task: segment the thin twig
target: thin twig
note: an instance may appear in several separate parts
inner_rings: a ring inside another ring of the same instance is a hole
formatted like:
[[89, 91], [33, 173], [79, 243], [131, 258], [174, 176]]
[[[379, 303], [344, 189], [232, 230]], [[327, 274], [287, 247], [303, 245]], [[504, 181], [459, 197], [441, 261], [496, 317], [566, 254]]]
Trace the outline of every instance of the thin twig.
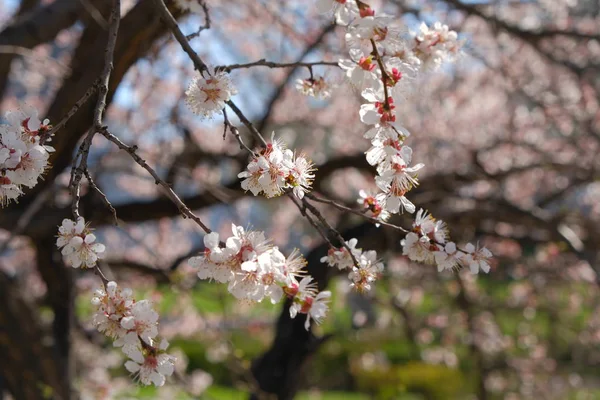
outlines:
[[246, 117], [238, 107], [230, 100], [225, 103], [234, 111], [240, 120], [249, 130], [262, 145], [262, 146], [266, 147], [267, 143], [262, 135]]
[[[208, 67], [204, 62], [192, 48], [185, 36], [180, 29], [175, 19], [166, 6], [163, 0], [153, 0], [156, 6], [161, 15], [161, 17], [167, 26], [172, 32], [178, 42], [193, 63], [196, 70], [201, 73], [209, 70]], [[266, 147], [267, 143], [260, 133], [245, 116], [237, 106], [230, 100], [225, 103], [231, 108], [241, 121], [259, 141], [262, 145]]]
[[306, 67], [310, 69], [314, 66], [320, 65], [329, 66], [334, 66], [339, 67], [338, 62], [328, 61], [304, 62], [300, 62], [302, 61], [287, 63], [283, 63], [268, 61], [264, 59], [260, 59], [260, 60], [253, 62], [241, 64], [235, 64], [216, 66], [214, 70], [219, 70], [229, 72], [236, 69], [249, 68], [257, 66], [262, 66], [270, 68], [287, 68]]
[[211, 20], [208, 7], [205, 0], [198, 0], [201, 7], [202, 7], [205, 17], [205, 23], [202, 27], [201, 25], [196, 32], [186, 36], [186, 38], [188, 41], [199, 36], [202, 31], [210, 29], [211, 25]]
[[116, 226], [118, 226], [118, 218], [115, 209], [111, 203], [108, 199], [106, 195], [96, 184], [92, 178], [88, 170], [85, 170], [84, 173], [91, 187], [95, 190], [96, 190], [100, 197], [103, 202], [110, 211], [113, 216], [114, 220]]
[[40, 137], [40, 144], [43, 144], [57, 132], [66, 125], [68, 121], [72, 118], [97, 90], [100, 82], [98, 78], [88, 89], [84, 94], [73, 106], [67, 113], [59, 122], [57, 125], [53, 125], [52, 129], [47, 132], [43, 133]]
[[193, 63], [196, 70], [201, 73], [208, 70], [207, 66], [192, 48], [188, 40], [179, 28], [177, 22], [168, 9], [163, 0], [153, 0], [164, 22], [174, 35], [176, 39]]
[[[79, 213], [80, 185], [83, 174], [87, 169], [87, 163], [89, 152], [95, 133], [102, 128], [102, 119], [106, 106], [106, 102], [110, 77], [113, 66], [114, 50], [116, 43], [120, 21], [120, 0], [113, 0], [107, 44], [105, 51], [104, 66], [97, 85], [98, 97], [94, 113], [93, 121], [93, 125], [84, 139], [75, 158], [72, 172], [70, 185], [72, 198], [72, 211], [75, 219], [79, 218]], [[76, 168], [75, 165], [78, 158], [79, 160]]]
[[304, 216], [320, 235], [331, 247], [335, 247], [326, 234], [322, 230], [319, 226], [306, 211], [306, 208], [291, 192], [288, 196], [296, 206], [299, 210], [302, 216]]
[[340, 243], [340, 246], [345, 248], [348, 252], [355, 266], [359, 268], [359, 264], [352, 251], [339, 231], [332, 227], [329, 223], [315, 206], [310, 203], [305, 196], [302, 200], [302, 204], [316, 217], [323, 226], [327, 228], [330, 234], [333, 234]]
[[[176, 21], [166, 6], [163, 0], [153, 0], [162, 18], [172, 32], [184, 51], [187, 53], [194, 65], [195, 69], [201, 73], [208, 70], [207, 66], [198, 55], [191, 47], [188, 41], [181, 31]], [[317, 209], [304, 198], [301, 205], [292, 199], [303, 215], [307, 217], [312, 225], [316, 227], [315, 221], [308, 217], [307, 208], [327, 230], [331, 234], [336, 237], [341, 244], [349, 253], [355, 265], [358, 266], [358, 262], [352, 253], [341, 234], [330, 225]], [[254, 126], [237, 106], [229, 99], [226, 103], [242, 122], [263, 146], [266, 147], [267, 143], [260, 132]], [[243, 145], [253, 156], [254, 154], [247, 146]], [[109, 133], [105, 129], [104, 133]], [[231, 131], [235, 136], [235, 131]], [[289, 196], [294, 196], [290, 192]], [[318, 229], [320, 234], [322, 232]], [[170, 191], [171, 189], [167, 186]]]
[[224, 140], [226, 135], [228, 128], [234, 136], [238, 142], [241, 150], [246, 150], [255, 157], [254, 151], [247, 146], [243, 141], [237, 128], [231, 124], [228, 118], [226, 109], [224, 107], [223, 111], [224, 121], [224, 129], [223, 138]]
[[401, 231], [405, 233], [409, 233], [410, 231], [404, 228], [378, 219], [367, 215], [362, 211], [353, 209], [338, 203], [333, 200], [317, 196], [311, 193], [308, 193], [304, 195], [314, 201], [330, 205], [343, 211], [349, 212], [362, 217], [376, 224], [378, 224], [392, 228]]

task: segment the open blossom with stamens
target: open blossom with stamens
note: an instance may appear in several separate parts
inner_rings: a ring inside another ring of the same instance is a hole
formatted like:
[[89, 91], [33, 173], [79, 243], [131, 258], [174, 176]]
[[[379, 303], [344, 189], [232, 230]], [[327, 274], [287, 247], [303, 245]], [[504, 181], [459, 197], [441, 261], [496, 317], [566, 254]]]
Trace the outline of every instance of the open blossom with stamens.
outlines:
[[246, 170], [238, 174], [238, 177], [243, 179], [241, 185], [243, 189], [251, 191], [255, 196], [263, 193], [268, 198], [281, 195], [285, 189], [292, 189], [294, 194], [299, 198], [302, 199], [305, 193], [310, 191], [315, 169], [314, 165], [307, 159], [305, 155], [296, 155], [291, 149], [286, 149], [281, 142], [273, 140], [253, 158], [248, 165]]
[[[343, 247], [337, 248], [333, 247], [329, 249], [327, 256], [322, 257], [320, 261], [323, 263], [327, 263], [330, 267], [336, 266], [341, 270], [354, 267], [354, 262], [351, 256], [346, 247], [342, 246]], [[358, 243], [357, 239], [353, 238], [346, 242], [347, 247], [349, 248], [354, 258], [358, 258], [362, 253], [362, 249], [356, 247], [357, 243]]]
[[321, 99], [325, 99], [331, 96], [331, 92], [333, 88], [323, 77], [312, 77], [314, 78], [302, 79], [298, 79], [296, 82], [296, 89], [304, 95]]
[[435, 244], [431, 242], [427, 236], [420, 236], [413, 232], [409, 232], [401, 242], [403, 249], [403, 254], [409, 257], [412, 261], [421, 262], [428, 264], [433, 264], [435, 260], [434, 252], [441, 249]]
[[49, 151], [53, 151], [53, 148], [45, 144], [40, 144], [40, 136], [47, 133], [51, 128], [48, 120], [39, 121], [37, 109], [27, 105], [23, 105], [20, 110], [7, 112], [6, 117], [9, 124], [0, 125], [0, 205], [5, 206], [12, 200], [16, 200], [23, 193], [20, 187], [25, 186], [31, 188], [35, 186], [48, 166]]
[[387, 203], [387, 210], [392, 213], [398, 213], [400, 205], [409, 212], [413, 214], [415, 207], [403, 196], [414, 187], [418, 185], [418, 180], [416, 176], [416, 172], [423, 168], [424, 164], [418, 164], [409, 168], [407, 161], [398, 155], [392, 157], [390, 168], [384, 171], [380, 171], [380, 176], [376, 177], [376, 184], [381, 190], [388, 194]]
[[96, 243], [96, 236], [85, 226], [85, 222], [82, 217], [79, 217], [77, 222], [65, 219], [61, 227], [59, 227], [59, 233], [57, 241], [57, 247], [62, 249], [62, 253], [65, 257], [66, 261], [74, 268], [90, 268], [94, 267], [98, 259], [104, 255], [105, 247], [102, 243]]
[[76, 222], [69, 219], [64, 219], [61, 226], [59, 228], [59, 234], [57, 240], [57, 247], [61, 248], [68, 244], [73, 237], [78, 236], [82, 234], [86, 228], [84, 219], [81, 217], [79, 217]]
[[[123, 344], [137, 343], [139, 337], [140, 338], [149, 345], [152, 339], [158, 334], [158, 315], [152, 307], [151, 301], [146, 300], [141, 300], [132, 305], [129, 315], [121, 319], [121, 324], [122, 328], [126, 329], [128, 333], [124, 336]], [[118, 345], [122, 343], [116, 344], [114, 345]]]
[[475, 274], [479, 273], [480, 270], [486, 273], [490, 272], [490, 258], [494, 255], [485, 247], [475, 247], [473, 244], [469, 243], [464, 247], [467, 253], [463, 258], [466, 265], [468, 265], [472, 273]]
[[225, 107], [225, 103], [230, 100], [231, 96], [237, 93], [237, 89], [234, 86], [229, 76], [226, 72], [222, 71], [214, 72], [209, 70], [203, 71], [201, 75], [194, 78], [186, 91], [186, 102], [192, 112], [205, 118], [210, 118], [221, 111]]
[[374, 13], [371, 15], [363, 14], [362, 18], [355, 19], [349, 27], [345, 36], [348, 47], [360, 51], [364, 54], [370, 54], [372, 50], [372, 40], [379, 48], [384, 46], [388, 43], [399, 41], [401, 40], [401, 31], [398, 21], [390, 15], [380, 14], [376, 15], [375, 12], [370, 9]]
[[248, 231], [236, 225], [232, 225], [233, 236], [229, 237], [223, 246], [219, 240], [219, 235], [215, 232], [206, 235], [204, 239], [205, 249], [202, 255], [190, 258], [189, 263], [199, 269], [198, 275], [200, 279], [214, 279], [223, 283], [228, 283], [228, 291], [237, 298], [258, 302], [268, 297], [273, 304], [278, 303], [283, 296], [293, 299], [296, 309], [292, 317], [299, 313], [304, 313], [319, 322], [327, 310], [325, 303], [325, 295], [317, 295], [316, 282], [302, 270], [307, 263], [296, 249], [286, 258], [277, 247], [270, 245], [262, 232]]
[[[387, 221], [391, 214], [385, 210], [386, 195], [383, 193], [379, 193], [375, 195], [368, 193], [363, 190], [359, 190], [359, 198], [356, 202], [364, 207], [363, 208], [369, 211], [372, 217], [379, 219], [381, 221]], [[380, 224], [375, 224], [378, 226]]]
[[307, 331], [310, 327], [310, 319], [314, 320], [319, 325], [326, 315], [328, 311], [328, 303], [331, 296], [331, 291], [323, 291], [318, 293], [315, 285], [311, 282], [312, 278], [306, 276], [300, 283], [298, 291], [289, 310], [291, 318], [295, 318], [298, 314], [306, 314], [305, 328]]
[[434, 252], [435, 261], [438, 267], [438, 272], [445, 270], [452, 270], [456, 269], [460, 266], [463, 259], [464, 255], [461, 251], [457, 250], [455, 243], [451, 242], [447, 242], [443, 249], [438, 251]]
[[418, 234], [427, 236], [434, 231], [436, 222], [432, 215], [423, 209], [419, 209], [415, 217], [413, 224], [413, 230]]
[[232, 225], [233, 235], [226, 240], [225, 246], [221, 246], [218, 234], [213, 232], [204, 237], [205, 249], [203, 255], [190, 258], [189, 264], [198, 268], [198, 275], [200, 279], [214, 279], [223, 283], [228, 283], [228, 289], [236, 298], [259, 302], [268, 296], [274, 304], [283, 296], [285, 288], [291, 283], [295, 281], [295, 277], [302, 275], [301, 269], [305, 264], [304, 259], [295, 251], [287, 258], [275, 247], [268, 242], [263, 232], [247, 231], [241, 227]]
[[377, 74], [377, 63], [373, 56], [364, 56], [361, 52], [355, 51], [350, 52], [351, 59], [343, 59], [339, 60], [338, 65], [345, 71], [351, 85], [361, 91], [368, 88], [382, 88], [381, 82]]
[[420, 24], [419, 31], [415, 37], [415, 46], [413, 50], [414, 54], [421, 60], [425, 68], [434, 68], [438, 66], [447, 59], [451, 59], [459, 53], [463, 42], [458, 41], [458, 36], [456, 32], [449, 29], [447, 25], [436, 22], [433, 27], [429, 27], [424, 23]]
[[128, 371], [136, 375], [140, 382], [145, 385], [153, 384], [156, 386], [163, 386], [167, 376], [171, 376], [174, 371], [175, 357], [167, 354], [166, 350], [168, 343], [164, 338], [158, 346], [150, 345], [139, 342], [137, 344], [124, 346], [123, 351], [131, 360], [126, 362], [125, 366]]
[[121, 339], [128, 331], [121, 326], [121, 320], [131, 314], [131, 308], [134, 303], [131, 289], [119, 289], [116, 282], [112, 281], [106, 284], [106, 288], [97, 290], [94, 295], [91, 302], [96, 307], [96, 311], [93, 316], [92, 321], [93, 325], [101, 332], [113, 339]]
[[354, 266], [348, 276], [351, 282], [350, 287], [360, 292], [367, 292], [371, 290], [371, 284], [377, 280], [383, 271], [384, 267], [383, 263], [377, 260], [377, 251], [369, 250], [360, 255], [359, 260], [359, 267]]
[[289, 148], [284, 155], [284, 162], [288, 170], [288, 173], [286, 177], [286, 181], [287, 187], [293, 187], [293, 192], [299, 199], [303, 198], [306, 192], [310, 191], [313, 180], [315, 176], [314, 174], [315, 168], [313, 163], [307, 159], [305, 155], [296, 156]]

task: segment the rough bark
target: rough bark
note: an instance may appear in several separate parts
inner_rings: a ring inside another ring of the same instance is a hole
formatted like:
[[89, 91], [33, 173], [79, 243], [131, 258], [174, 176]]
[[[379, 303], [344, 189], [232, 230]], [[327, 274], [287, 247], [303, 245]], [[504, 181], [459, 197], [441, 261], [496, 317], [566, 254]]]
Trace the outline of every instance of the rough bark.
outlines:
[[33, 311], [23, 298], [17, 283], [13, 281], [6, 275], [0, 272], [0, 328], [0, 353], [3, 359], [0, 365], [0, 371], [5, 387], [14, 398], [20, 400], [36, 400], [48, 398], [61, 400], [69, 398], [69, 386], [67, 382], [63, 381], [56, 367], [57, 361], [53, 354], [53, 349], [45, 347], [43, 343], [44, 333], [34, 315]]

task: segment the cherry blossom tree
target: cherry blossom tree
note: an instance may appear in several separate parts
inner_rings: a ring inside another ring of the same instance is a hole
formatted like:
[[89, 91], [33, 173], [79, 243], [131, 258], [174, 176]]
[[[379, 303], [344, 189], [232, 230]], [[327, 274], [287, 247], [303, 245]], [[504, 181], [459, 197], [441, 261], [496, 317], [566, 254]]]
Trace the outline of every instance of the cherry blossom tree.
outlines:
[[[598, 196], [600, 10], [594, 1], [507, 3], [490, 2], [373, 0], [256, 1], [167, 0], [55, 1], [23, 0], [0, 5], [0, 93], [4, 118], [0, 127], [0, 352], [0, 395], [17, 399], [142, 397], [147, 385], [153, 398], [208, 396], [226, 398], [220, 387], [230, 386], [252, 399], [291, 399], [301, 390], [357, 392], [380, 398], [399, 398], [405, 392], [424, 393], [427, 398], [560, 398], [592, 392], [600, 329]], [[239, 332], [264, 342], [260, 353], [244, 356], [234, 335]], [[340, 370], [321, 377], [316, 371], [336, 357], [331, 353], [349, 346]], [[226, 366], [222, 377], [193, 357], [203, 348], [203, 357]], [[384, 350], [389, 344], [410, 349], [404, 355]], [[221, 312], [211, 310], [212, 293], [218, 293]]]

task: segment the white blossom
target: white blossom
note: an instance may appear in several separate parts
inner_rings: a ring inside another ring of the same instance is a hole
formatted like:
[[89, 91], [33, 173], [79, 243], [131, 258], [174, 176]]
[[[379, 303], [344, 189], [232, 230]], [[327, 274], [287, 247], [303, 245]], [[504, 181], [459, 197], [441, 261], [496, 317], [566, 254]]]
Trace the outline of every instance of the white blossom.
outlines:
[[106, 288], [97, 290], [94, 295], [91, 302], [96, 308], [92, 321], [93, 325], [101, 332], [113, 339], [120, 339], [127, 333], [126, 329], [121, 326], [121, 320], [131, 314], [131, 307], [134, 302], [131, 289], [119, 289], [116, 282], [112, 281], [106, 284]]
[[306, 79], [298, 79], [296, 82], [296, 89], [302, 94], [306, 96], [314, 97], [320, 99], [326, 99], [330, 97], [332, 92], [333, 86], [324, 79], [324, 77], [313, 77]]
[[384, 267], [383, 263], [377, 260], [377, 255], [376, 251], [370, 250], [361, 254], [358, 261], [359, 265], [358, 267], [354, 266], [348, 276], [351, 282], [350, 287], [355, 289], [360, 292], [367, 292], [371, 290], [371, 284], [377, 280], [383, 271]]
[[104, 245], [100, 243], [96, 243], [96, 236], [85, 229], [83, 232], [77, 235], [73, 235], [68, 242], [64, 244], [64, 236], [59, 235], [56, 246], [61, 247], [63, 244], [62, 253], [65, 257], [66, 261], [74, 268], [91, 268], [95, 266], [98, 259], [103, 257], [105, 249]]
[[455, 243], [451, 242], [447, 242], [442, 250], [436, 251], [434, 253], [435, 261], [438, 268], [438, 272], [445, 270], [452, 270], [457, 268], [460, 266], [461, 260], [464, 255], [465, 254], [457, 250]]
[[419, 31], [415, 37], [415, 46], [413, 52], [421, 61], [425, 68], [437, 68], [444, 60], [453, 59], [459, 53], [462, 42], [458, 41], [458, 36], [456, 32], [449, 29], [447, 25], [436, 22], [433, 27], [429, 27], [424, 23], [420, 24]]
[[305, 314], [307, 315], [305, 325], [307, 331], [310, 327], [310, 319], [314, 320], [319, 325], [328, 312], [328, 303], [332, 293], [329, 291], [322, 291], [315, 295], [316, 291], [316, 287], [312, 286], [309, 278], [304, 278], [300, 283], [300, 289], [292, 304], [289, 309], [290, 315], [291, 318], [295, 318], [298, 313]]
[[[351, 256], [346, 247], [343, 246], [339, 248], [330, 248], [328, 252], [327, 256], [322, 257], [320, 261], [327, 264], [332, 267], [336, 265], [338, 269], [342, 270], [354, 267], [354, 262]], [[355, 248], [358, 242], [357, 239], [353, 238], [345, 242], [347, 246], [350, 250], [352, 255], [354, 255], [354, 258], [359, 258], [363, 251], [359, 248]]]
[[151, 344], [152, 339], [158, 334], [157, 323], [158, 325], [158, 315], [148, 300], [141, 300], [132, 305], [129, 315], [121, 319], [121, 327], [127, 330], [127, 335], [125, 336], [124, 343], [136, 343], [140, 337], [146, 344]]
[[494, 255], [485, 247], [475, 247], [473, 244], [469, 243], [464, 247], [467, 253], [463, 258], [465, 264], [469, 266], [470, 270], [473, 274], [478, 274], [480, 270], [486, 273], [490, 272], [490, 258]]
[[409, 257], [412, 261], [421, 262], [429, 264], [433, 264], [435, 260], [434, 252], [439, 250], [438, 246], [430, 242], [429, 238], [426, 236], [420, 236], [413, 232], [409, 232], [401, 242], [403, 249], [403, 254]]
[[150, 345], [145, 346], [139, 342], [135, 345], [123, 346], [123, 352], [131, 359], [125, 363], [126, 369], [137, 376], [140, 382], [145, 385], [153, 384], [156, 386], [163, 386], [167, 376], [171, 376], [174, 371], [175, 357], [168, 355], [165, 351], [168, 346], [168, 342], [163, 339], [157, 348]]
[[214, 72], [209, 70], [198, 76], [193, 79], [185, 93], [186, 95], [186, 102], [192, 112], [205, 118], [211, 118], [225, 107], [225, 103], [237, 92], [228, 74], [223, 71]]
[[[372, 217], [376, 218], [381, 221], [387, 221], [391, 215], [386, 209], [386, 193], [371, 194], [363, 190], [359, 190], [359, 199], [357, 199], [357, 203], [363, 206], [364, 209], [369, 211]], [[376, 226], [380, 226], [377, 223]]]
[[281, 195], [285, 189], [291, 189], [298, 198], [302, 199], [305, 193], [310, 191], [314, 175], [315, 167], [303, 154], [297, 155], [291, 150], [285, 148], [282, 142], [272, 140], [265, 149], [261, 150], [258, 155], [252, 158], [245, 171], [238, 174], [238, 177], [242, 179], [241, 185], [244, 190], [249, 191], [256, 196], [262, 193], [268, 198]]
[[35, 186], [48, 166], [49, 151], [54, 150], [49, 146], [40, 144], [40, 135], [47, 133], [51, 128], [48, 120], [40, 121], [37, 110], [33, 107], [24, 104], [20, 110], [7, 112], [6, 117], [9, 124], [0, 126], [0, 205], [5, 206], [12, 200], [16, 200], [23, 193], [20, 187], [25, 186], [31, 188]]

